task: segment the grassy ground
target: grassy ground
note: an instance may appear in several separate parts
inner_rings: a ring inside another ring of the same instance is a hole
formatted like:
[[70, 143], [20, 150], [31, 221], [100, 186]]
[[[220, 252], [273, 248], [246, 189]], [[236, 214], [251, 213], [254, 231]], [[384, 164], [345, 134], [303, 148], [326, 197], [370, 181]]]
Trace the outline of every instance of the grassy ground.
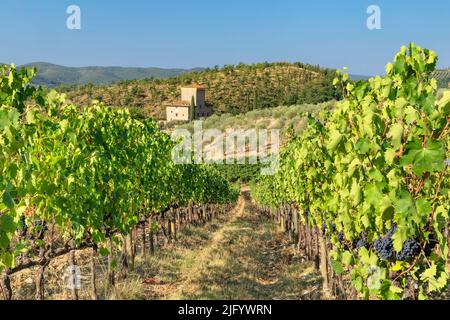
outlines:
[[[228, 215], [220, 217], [213, 222], [202, 227], [189, 227], [182, 231], [177, 242], [169, 244], [157, 250], [156, 254], [144, 260], [137, 256], [134, 270], [118, 278], [115, 290], [107, 290], [106, 281], [106, 261], [99, 259], [97, 272], [100, 299], [289, 299], [320, 299], [320, 278], [313, 269], [276, 228], [269, 218], [258, 215], [251, 202], [249, 192], [244, 191], [236, 209]], [[46, 271], [46, 299], [65, 299], [70, 296], [64, 289], [63, 273], [68, 259], [63, 258], [52, 263]], [[13, 277], [13, 286], [21, 285], [20, 290], [15, 290], [14, 299], [33, 299], [34, 289], [34, 270], [28, 270]], [[89, 281], [88, 252], [80, 250], [77, 254], [77, 262], [81, 267], [83, 288], [80, 292], [80, 299], [89, 299]]]
[[313, 273], [313, 268], [303, 260], [301, 256], [296, 254], [292, 246], [285, 241], [283, 235], [276, 231], [271, 221], [256, 214], [250, 201], [248, 192], [244, 192], [243, 198], [236, 211], [231, 217], [211, 225], [205, 229], [190, 229], [181, 241], [181, 245], [171, 250], [165, 250], [150, 260], [156, 280], [145, 286], [146, 298], [161, 299], [291, 299], [319, 298], [320, 278]]

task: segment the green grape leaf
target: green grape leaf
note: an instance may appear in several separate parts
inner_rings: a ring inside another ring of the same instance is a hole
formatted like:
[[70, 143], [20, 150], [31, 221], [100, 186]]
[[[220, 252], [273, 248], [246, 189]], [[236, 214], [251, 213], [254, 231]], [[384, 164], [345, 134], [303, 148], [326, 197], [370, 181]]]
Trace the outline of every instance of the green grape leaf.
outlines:
[[412, 164], [414, 173], [420, 176], [426, 172], [431, 172], [441, 171], [444, 169], [445, 153], [442, 143], [438, 141], [429, 142], [424, 146], [419, 142], [413, 142], [408, 144], [406, 148], [407, 152], [401, 159], [401, 165], [404, 166]]
[[344, 251], [342, 254], [342, 261], [345, 265], [349, 266], [353, 264], [353, 258], [352, 254], [348, 251]]
[[344, 273], [345, 271], [341, 263], [340, 262], [333, 259], [331, 259], [331, 265], [333, 269], [334, 272], [338, 275], [340, 275]]
[[10, 209], [13, 209], [15, 205], [15, 204], [14, 200], [8, 190], [3, 193], [3, 202], [6, 207]]
[[398, 150], [400, 147], [402, 143], [402, 138], [404, 130], [402, 125], [398, 123], [396, 123], [392, 125], [388, 135], [389, 138], [391, 138], [392, 144], [395, 150]]

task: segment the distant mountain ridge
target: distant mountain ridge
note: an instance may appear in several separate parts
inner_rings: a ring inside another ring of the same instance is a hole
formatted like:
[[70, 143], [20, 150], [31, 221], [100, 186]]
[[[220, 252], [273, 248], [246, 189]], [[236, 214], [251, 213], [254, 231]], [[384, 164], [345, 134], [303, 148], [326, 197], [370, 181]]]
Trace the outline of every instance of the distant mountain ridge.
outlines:
[[81, 85], [90, 83], [97, 84], [107, 84], [123, 80], [137, 80], [149, 78], [169, 78], [178, 76], [187, 73], [195, 71], [202, 71], [202, 68], [186, 69], [168, 69], [152, 67], [148, 68], [130, 67], [69, 67], [43, 62], [35, 62], [19, 66], [19, 68], [27, 68], [36, 67], [38, 70], [38, 74], [33, 80], [33, 84], [51, 87], [56, 87], [62, 85]]
[[[32, 80], [33, 84], [49, 87], [58, 87], [62, 85], [84, 85], [90, 83], [98, 85], [101, 84], [109, 84], [123, 80], [139, 80], [151, 78], [161, 79], [172, 78], [185, 74], [193, 72], [203, 72], [206, 68], [181, 69], [183, 68], [165, 68], [151, 67], [147, 68], [135, 67], [121, 67], [113, 66], [101, 67], [97, 66], [77, 67], [70, 67], [44, 62], [34, 62], [17, 67], [20, 68], [30, 68], [34, 66], [38, 69], [38, 75]], [[438, 81], [439, 87], [447, 88], [450, 81], [450, 69], [439, 69], [435, 71], [434, 76]], [[349, 74], [350, 78], [355, 81], [362, 80], [367, 80], [372, 76], [353, 74]], [[5, 63], [0, 63], [1, 66]]]

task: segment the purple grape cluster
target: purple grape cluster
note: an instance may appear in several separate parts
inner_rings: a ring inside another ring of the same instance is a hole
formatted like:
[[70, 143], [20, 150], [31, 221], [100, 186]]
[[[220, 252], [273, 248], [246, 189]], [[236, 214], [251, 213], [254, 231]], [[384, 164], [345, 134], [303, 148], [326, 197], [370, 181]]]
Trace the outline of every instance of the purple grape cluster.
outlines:
[[410, 239], [405, 242], [402, 251], [397, 254], [397, 260], [401, 261], [405, 261], [410, 260], [416, 256], [420, 253], [420, 244], [414, 239]]
[[378, 237], [374, 242], [374, 248], [375, 250], [383, 260], [393, 260], [395, 257], [395, 250], [394, 250], [392, 237], [396, 230], [396, 224], [394, 224], [389, 230], [387, 234], [383, 237]]
[[[328, 230], [328, 227], [326, 223], [324, 221], [322, 224], [322, 230], [324, 234], [327, 234], [327, 238], [330, 239], [331, 239], [331, 234], [334, 233], [335, 233], [336, 224], [333, 222], [330, 223], [330, 230]], [[328, 231], [330, 232], [327, 232]]]
[[365, 247], [363, 248], [368, 248], [369, 245], [368, 244], [367, 240], [363, 239], [359, 239], [356, 243], [356, 248], [359, 249]]
[[20, 219], [19, 226], [17, 227], [17, 231], [19, 231], [21, 237], [26, 238], [28, 230], [28, 227], [26, 223], [26, 219], [24, 215], [22, 215]]
[[367, 233], [365, 232], [361, 232], [360, 235], [359, 239], [354, 240], [353, 243], [353, 248], [359, 249], [364, 247], [365, 248], [369, 248], [369, 244], [367, 238]]

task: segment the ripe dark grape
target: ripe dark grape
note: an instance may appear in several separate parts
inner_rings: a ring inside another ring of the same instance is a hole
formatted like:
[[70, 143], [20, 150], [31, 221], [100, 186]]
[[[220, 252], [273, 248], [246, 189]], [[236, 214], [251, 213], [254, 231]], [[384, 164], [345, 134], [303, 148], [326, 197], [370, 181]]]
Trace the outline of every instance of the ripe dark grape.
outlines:
[[374, 247], [377, 252], [381, 251], [382, 245], [382, 239], [383, 238], [379, 237], [374, 241]]
[[397, 226], [393, 225], [386, 235], [385, 237], [379, 237], [375, 240], [374, 245], [375, 250], [383, 260], [393, 260], [395, 257], [395, 252], [393, 246], [392, 235], [394, 234], [396, 227]]
[[361, 232], [359, 238], [354, 240], [353, 243], [353, 248], [359, 249], [365, 247], [363, 248], [368, 248], [369, 246], [369, 244], [367, 240], [367, 233], [365, 232]]
[[395, 223], [394, 223], [388, 231], [386, 235], [386, 237], [391, 238], [394, 234], [396, 230], [397, 226]]
[[[329, 229], [334, 230], [336, 226], [337, 225], [333, 222], [330, 222], [329, 224], [331, 228]], [[324, 221], [322, 224], [322, 228], [326, 230], [328, 229], [327, 223]]]
[[367, 248], [368, 248], [368, 244], [367, 240], [363, 239], [358, 239], [360, 240], [356, 241], [356, 245], [355, 245], [357, 249], [364, 248], [362, 247]]
[[425, 245], [424, 250], [426, 256], [430, 256], [433, 251], [437, 245], [438, 243], [438, 242], [434, 237], [431, 233], [427, 244]]
[[28, 226], [26, 224], [26, 219], [24, 215], [22, 215], [20, 219], [19, 226], [17, 227], [17, 231], [20, 232], [20, 236], [22, 237], [26, 237], [27, 236]]
[[397, 260], [402, 261], [406, 261], [411, 259], [418, 255], [420, 252], [420, 246], [418, 242], [414, 239], [410, 239], [405, 242], [402, 251], [397, 254]]
[[343, 242], [345, 238], [343, 231], [342, 233], [341, 231], [338, 235], [338, 240], [341, 242]]

